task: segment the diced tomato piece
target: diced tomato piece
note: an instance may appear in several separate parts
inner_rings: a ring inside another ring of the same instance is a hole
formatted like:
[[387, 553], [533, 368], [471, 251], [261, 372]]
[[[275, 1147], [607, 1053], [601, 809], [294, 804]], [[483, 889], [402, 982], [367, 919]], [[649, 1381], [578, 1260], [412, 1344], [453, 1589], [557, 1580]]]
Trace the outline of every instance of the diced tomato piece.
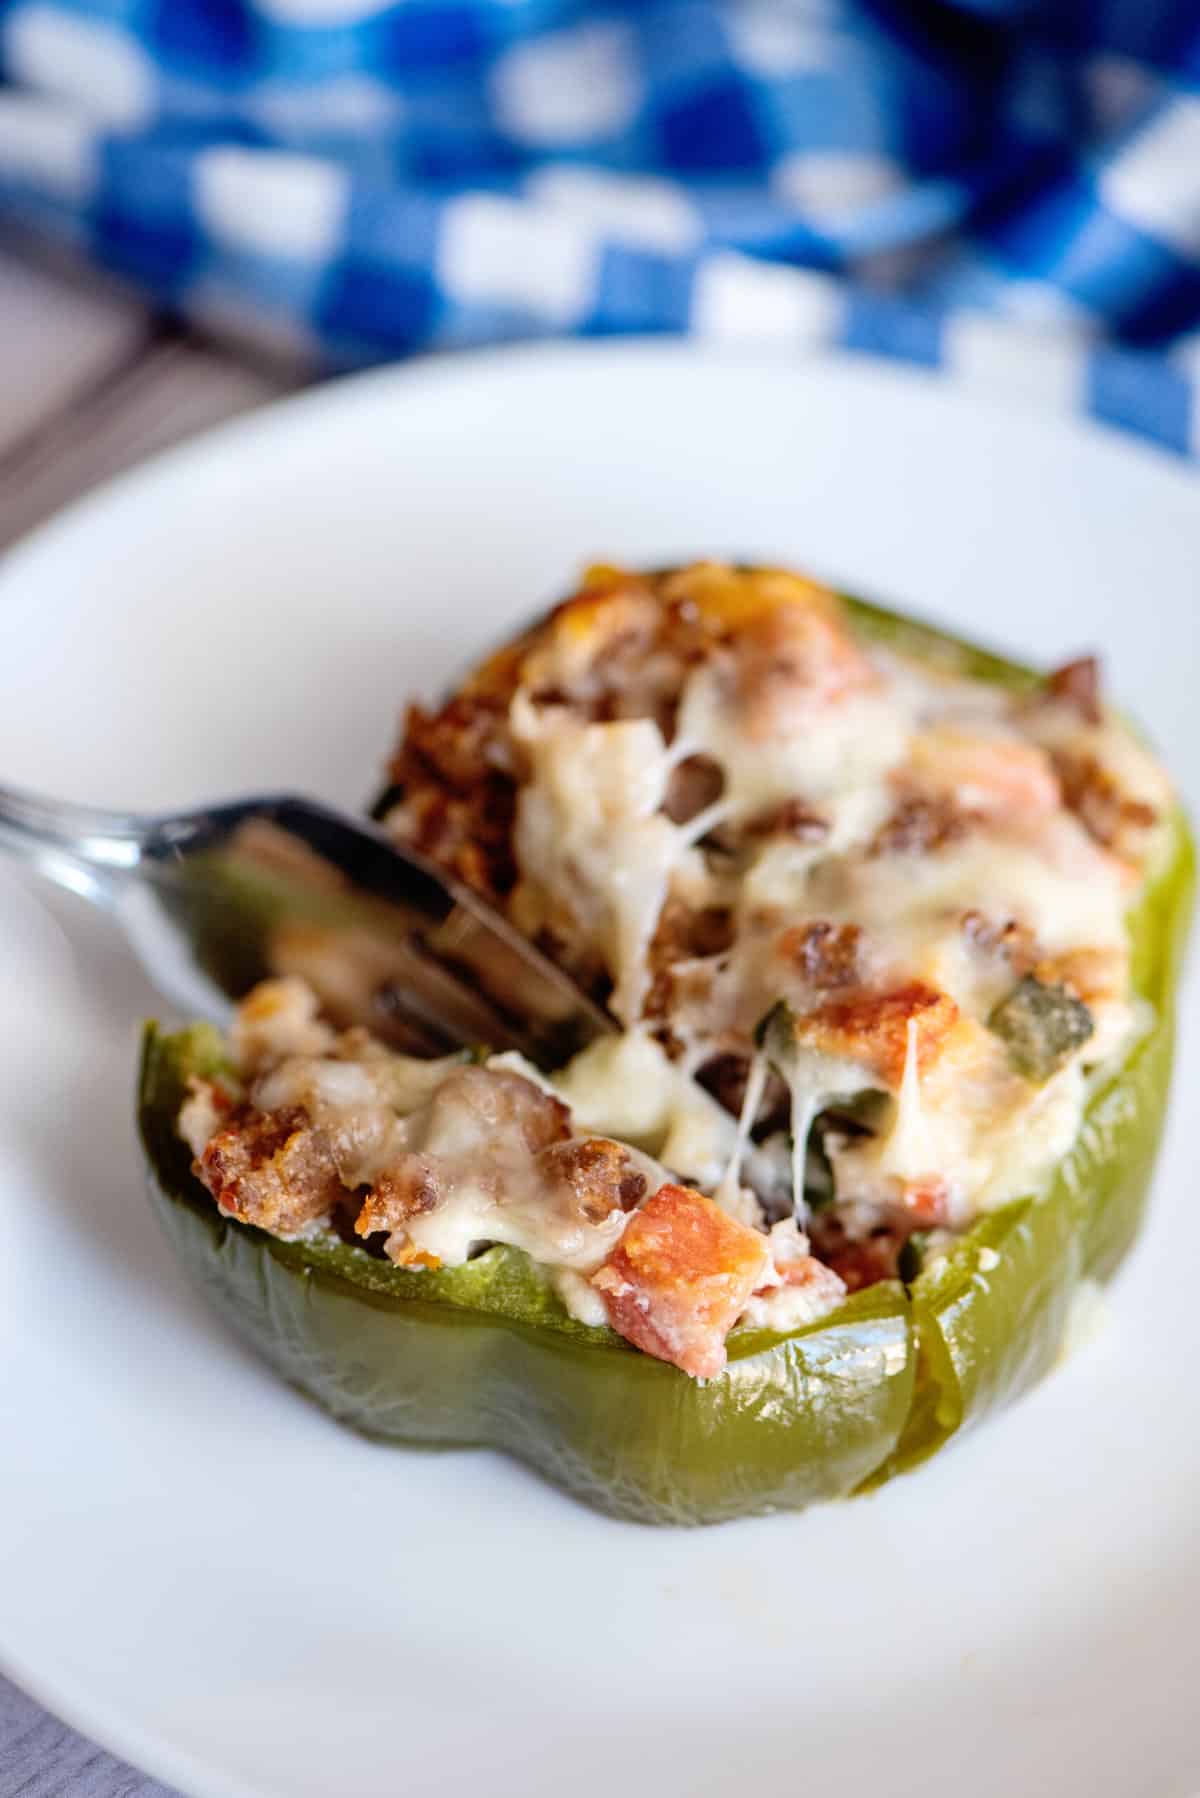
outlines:
[[944, 1226], [950, 1222], [950, 1190], [946, 1182], [937, 1175], [930, 1175], [919, 1180], [902, 1182], [902, 1204], [920, 1228]]
[[882, 992], [856, 990], [844, 997], [831, 998], [814, 1010], [796, 1017], [793, 1025], [796, 1042], [833, 1056], [858, 1062], [876, 1073], [889, 1087], [898, 1087], [904, 1071], [910, 1021], [916, 1025], [918, 1065], [922, 1073], [941, 1054], [961, 1014], [951, 996], [919, 980], [900, 987]]
[[761, 1285], [769, 1267], [769, 1249], [764, 1235], [734, 1220], [713, 1201], [690, 1189], [670, 1185], [662, 1187], [633, 1216], [608, 1260], [593, 1277], [593, 1285], [602, 1293], [612, 1327], [636, 1346], [694, 1376], [709, 1378], [721, 1372], [726, 1363], [725, 1338], [757, 1286]]
[[794, 732], [797, 706], [832, 705], [876, 685], [877, 677], [829, 595], [819, 594], [805, 603], [784, 605], [746, 624], [738, 634], [737, 685], [743, 728], [753, 742]]
[[944, 725], [916, 735], [910, 746], [909, 759], [900, 776], [901, 784], [911, 783], [921, 791], [948, 795], [965, 811], [989, 819], [1018, 815], [1022, 817], [1051, 814], [1061, 803], [1060, 787], [1048, 755], [1041, 747], [1016, 738], [982, 735]]

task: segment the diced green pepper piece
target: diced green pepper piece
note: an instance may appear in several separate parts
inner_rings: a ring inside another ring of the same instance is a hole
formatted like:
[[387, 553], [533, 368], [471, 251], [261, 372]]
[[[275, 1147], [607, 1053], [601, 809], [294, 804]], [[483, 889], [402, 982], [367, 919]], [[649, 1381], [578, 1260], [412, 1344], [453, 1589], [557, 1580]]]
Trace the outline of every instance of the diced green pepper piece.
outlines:
[[1089, 1009], [1062, 984], [1046, 983], [1031, 974], [1025, 975], [1010, 993], [992, 1009], [987, 1026], [1004, 1040], [1013, 1067], [1027, 1079], [1041, 1084], [1055, 1074], [1092, 1035], [1095, 1027]]

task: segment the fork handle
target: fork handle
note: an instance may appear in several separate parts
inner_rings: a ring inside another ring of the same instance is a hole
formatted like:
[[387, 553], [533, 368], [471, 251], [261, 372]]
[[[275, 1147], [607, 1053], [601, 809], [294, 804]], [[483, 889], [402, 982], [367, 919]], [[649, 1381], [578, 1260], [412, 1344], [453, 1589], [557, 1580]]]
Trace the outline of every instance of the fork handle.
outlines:
[[147, 820], [134, 814], [64, 803], [0, 785], [0, 847], [61, 886], [103, 905], [111, 903], [116, 891], [141, 863], [151, 827]]

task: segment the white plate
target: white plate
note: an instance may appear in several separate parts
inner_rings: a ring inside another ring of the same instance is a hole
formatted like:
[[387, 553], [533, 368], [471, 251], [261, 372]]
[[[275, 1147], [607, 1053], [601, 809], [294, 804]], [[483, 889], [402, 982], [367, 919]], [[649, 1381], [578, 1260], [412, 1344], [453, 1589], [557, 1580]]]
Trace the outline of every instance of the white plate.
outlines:
[[[606, 1522], [490, 1454], [418, 1455], [359, 1442], [292, 1394], [225, 1337], [177, 1274], [143, 1201], [129, 1113], [136, 1022], [155, 1002], [102, 920], [5, 877], [0, 895], [0, 1369], [0, 1654], [18, 1680], [104, 1743], [198, 1795], [519, 1795], [826, 1793], [1181, 1795], [1200, 1786], [1195, 1698], [1200, 1567], [1200, 1310], [1194, 1266], [1194, 1159], [1178, 1125], [1196, 1103], [1194, 1043], [1180, 1066], [1175, 1130], [1145, 1242], [1116, 1289], [1106, 1330], [1026, 1402], [925, 1469], [870, 1498], [801, 1515], [685, 1533]], [[814, 363], [702, 357], [681, 347], [631, 346], [499, 354], [351, 381], [222, 432], [99, 495], [12, 555], [0, 575], [0, 765], [6, 778], [83, 799], [151, 804], [288, 784], [354, 803], [372, 791], [405, 694], [426, 693], [596, 555], [659, 562], [704, 551], [787, 559], [1047, 660], [1096, 642], [1107, 651], [1117, 693], [1149, 721], [1194, 800], [1200, 781], [1194, 638], [1200, 495], [1194, 474], [1098, 431], [965, 401], [939, 377], [838, 358]]]

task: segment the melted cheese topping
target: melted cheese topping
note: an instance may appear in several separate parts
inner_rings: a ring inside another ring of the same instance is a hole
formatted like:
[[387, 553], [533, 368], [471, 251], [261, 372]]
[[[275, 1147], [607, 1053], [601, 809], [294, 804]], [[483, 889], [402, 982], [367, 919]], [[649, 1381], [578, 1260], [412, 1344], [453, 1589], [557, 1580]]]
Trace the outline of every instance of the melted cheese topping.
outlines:
[[742, 819], [801, 794], [815, 804], [843, 804], [861, 789], [876, 786], [903, 754], [910, 726], [909, 710], [885, 689], [850, 694], [829, 705], [799, 698], [783, 729], [752, 737], [720, 668], [703, 665], [685, 682], [677, 732], [686, 753], [708, 755], [719, 765], [725, 779], [723, 802], [729, 816]]
[[[327, 1144], [346, 1195], [396, 1179], [427, 1187], [413, 1209], [394, 1222], [396, 1258], [458, 1266], [485, 1244], [504, 1243], [524, 1250], [540, 1264], [587, 1273], [598, 1267], [623, 1232], [626, 1213], [607, 1191], [594, 1211], [552, 1157], [555, 1150], [615, 1148], [625, 1172], [639, 1178], [642, 1197], [667, 1182], [666, 1170], [642, 1150], [587, 1131], [568, 1134], [569, 1113], [539, 1075], [530, 1080], [519, 1055], [494, 1056], [485, 1069], [466, 1067], [459, 1056], [432, 1062], [392, 1055], [342, 1039], [331, 1056], [288, 1055], [253, 1078], [249, 1097], [258, 1111], [268, 1116], [303, 1117]], [[181, 1112], [180, 1128], [198, 1156], [221, 1123], [212, 1088], [200, 1085]]]
[[[771, 1261], [742, 1316], [760, 1328], [792, 1329], [825, 1314], [846, 1290], [803, 1237], [805, 1175], [822, 1178], [846, 1237], [859, 1244], [931, 1227], [940, 1242], [986, 1208], [1042, 1188], [1078, 1133], [1094, 1070], [1124, 1051], [1141, 1023], [1130, 1000], [1125, 912], [1155, 851], [1154, 822], [1171, 795], [1154, 759], [1076, 683], [1018, 696], [858, 641], [830, 595], [787, 574], [701, 567], [668, 578], [586, 592], [556, 615], [509, 687], [503, 765], [517, 768], [511, 917], [594, 977], [623, 1028], [547, 1076], [510, 1053], [480, 1069], [390, 1056], [355, 1032], [335, 1039], [299, 982], [268, 982], [240, 1010], [233, 1044], [255, 1108], [312, 1133], [294, 1155], [315, 1182], [313, 1210], [326, 1203], [329, 1159], [346, 1193], [371, 1192], [358, 1228], [389, 1232], [386, 1252], [413, 1265], [459, 1264], [487, 1243], [509, 1243], [548, 1267], [567, 1311], [591, 1325], [610, 1315], [591, 1277], [617, 1246], [632, 1206], [674, 1181], [709, 1194], [742, 1225], [770, 1229]], [[1030, 1064], [1005, 1039], [1003, 1005], [1032, 991], [1025, 1025], [1066, 1031]], [[198, 1085], [179, 1121], [198, 1158], [222, 1128], [220, 1094]], [[722, 1092], [721, 1065], [744, 1081], [739, 1118], [698, 1082]], [[672, 785], [686, 761], [700, 768], [684, 799]], [[683, 638], [657, 634], [669, 610]]]
[[711, 1192], [721, 1180], [737, 1142], [737, 1122], [667, 1054], [660, 1043], [644, 1029], [598, 1039], [574, 1058], [554, 1079], [555, 1089], [570, 1106], [580, 1129], [597, 1129], [646, 1151], [684, 1182]]
[[922, 1097], [919, 1069], [919, 1037], [916, 1022], [911, 1020], [907, 1023], [904, 1070], [890, 1129], [883, 1140], [877, 1164], [880, 1173], [907, 1181], [916, 1181], [935, 1172], [944, 1160], [944, 1144], [939, 1143], [936, 1128]]
[[[1128, 799], [1161, 809], [1170, 792], [1156, 763], [1111, 716], [1099, 722], [1053, 697], [1035, 701], [854, 640], [825, 596], [776, 574], [746, 577], [711, 567], [677, 576], [676, 587], [709, 618], [730, 609], [738, 630], [682, 669], [672, 738], [651, 718], [575, 719], [569, 690], [544, 706], [520, 688], [512, 705], [512, 730], [530, 756], [517, 807], [518, 921], [529, 923], [529, 894], [537, 893], [539, 915], [591, 943], [614, 980], [613, 1009], [629, 1031], [625, 1043], [592, 1051], [558, 1083], [590, 1122], [630, 1134], [733, 1206], [752, 1141], [757, 1094], [732, 1141], [703, 1107], [684, 1107], [691, 1121], [673, 1138], [663, 1118], [682, 1090], [650, 1035], [672, 1045], [673, 1067], [693, 1069], [719, 1053], [749, 1053], [755, 1024], [781, 996], [799, 1012], [822, 1002], [824, 970], [782, 948], [804, 926], [855, 933], [853, 984], [878, 993], [916, 981], [948, 996], [977, 1037], [955, 1080], [928, 1076], [910, 1024], [899, 1073], [881, 1079], [872, 1042], [792, 1055], [777, 1066], [790, 1087], [797, 1210], [809, 1127], [822, 1108], [870, 1090], [881, 1095], [868, 1140], [849, 1143], [834, 1162], [837, 1196], [894, 1204], [919, 1182], [942, 1181], [955, 1220], [1037, 1185], [1070, 1141], [1083, 1111], [1080, 1066], [1118, 1054], [1132, 1037], [1124, 916], [1131, 897], [1131, 870], [1064, 801], [1056, 770], [1063, 755], [1093, 761]], [[1092, 957], [1082, 996], [1092, 1018], [1089, 1042], [1042, 1088], [1017, 1077], [987, 1026], [992, 1013], [1031, 968], [1051, 984], [1080, 978], [1079, 950]], [[658, 1026], [645, 1013], [667, 899], [730, 916], [730, 948], [706, 957], [667, 951], [668, 983]], [[697, 818], [676, 824], [663, 807], [674, 765], [698, 756], [719, 770], [720, 796]], [[725, 1143], [722, 1171], [688, 1139], [698, 1123]], [[605, 602], [593, 599], [587, 630], [600, 631]]]
[[671, 765], [660, 731], [651, 720], [639, 720], [602, 725], [578, 723], [555, 707], [538, 712], [519, 694], [511, 717], [514, 736], [531, 757], [532, 777], [519, 799], [514, 846], [524, 881], [518, 903], [528, 923], [541, 913], [551, 925], [565, 911], [601, 949], [615, 979], [611, 1007], [626, 1025], [638, 1020], [648, 984], [646, 957], [672, 877], [687, 857], [684, 835], [660, 812]]

